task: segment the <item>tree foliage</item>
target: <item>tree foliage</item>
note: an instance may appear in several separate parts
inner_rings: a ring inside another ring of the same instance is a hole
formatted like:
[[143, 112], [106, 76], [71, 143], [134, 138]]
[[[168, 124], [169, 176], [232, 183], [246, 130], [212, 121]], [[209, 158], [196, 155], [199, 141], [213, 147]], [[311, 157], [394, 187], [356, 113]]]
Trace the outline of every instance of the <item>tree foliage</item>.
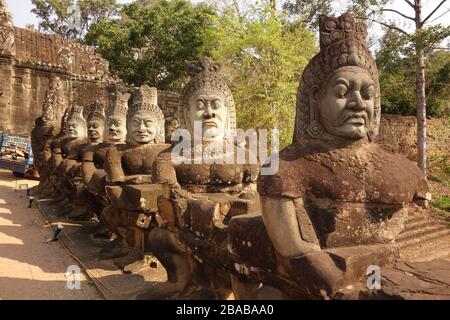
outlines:
[[[409, 115], [415, 115], [416, 111], [415, 76], [416, 70], [414, 53], [414, 49], [411, 44], [411, 36], [402, 34], [395, 30], [388, 29], [382, 38], [381, 47], [377, 54], [377, 64], [379, 69], [383, 112], [396, 114]], [[443, 50], [435, 50], [427, 54], [426, 71], [426, 78], [428, 79], [426, 85], [428, 115], [433, 116], [440, 116], [449, 113], [450, 87], [450, 52]]]
[[39, 18], [39, 30], [56, 34], [65, 38], [74, 39], [82, 39], [91, 25], [113, 16], [117, 13], [118, 7], [116, 0], [78, 0], [76, 3], [72, 0], [31, 0], [34, 7], [32, 11]]
[[145, 83], [163, 89], [179, 89], [185, 79], [184, 60], [195, 60], [208, 53], [204, 49], [205, 34], [210, 27], [215, 13], [211, 7], [204, 4], [194, 4], [185, 0], [141, 0], [121, 7], [119, 19], [112, 19], [104, 20], [92, 26], [85, 38], [86, 43], [97, 47], [99, 53], [110, 62], [111, 70], [126, 82], [137, 86]]
[[318, 29], [318, 14], [325, 14], [329, 15], [332, 11], [332, 1], [328, 0], [287, 0], [282, 6], [288, 16], [292, 19], [296, 21], [300, 21], [308, 26], [312, 29]]
[[229, 8], [217, 17], [215, 27], [210, 30], [208, 46], [212, 56], [223, 64], [224, 70], [229, 77], [237, 108], [238, 124], [239, 128], [271, 129], [277, 127], [280, 131], [280, 142], [283, 147], [292, 141], [295, 118], [296, 93], [302, 71], [310, 59], [317, 50], [313, 33], [299, 23], [291, 24], [285, 16], [276, 14], [272, 9], [270, 3], [262, 2], [249, 7], [247, 11], [234, 7]]

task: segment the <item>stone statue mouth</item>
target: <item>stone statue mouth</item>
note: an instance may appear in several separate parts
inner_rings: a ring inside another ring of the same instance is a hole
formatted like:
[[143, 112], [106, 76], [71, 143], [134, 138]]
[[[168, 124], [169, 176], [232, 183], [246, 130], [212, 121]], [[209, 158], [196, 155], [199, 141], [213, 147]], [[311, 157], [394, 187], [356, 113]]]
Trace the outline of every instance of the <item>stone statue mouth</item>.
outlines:
[[341, 123], [343, 124], [362, 125], [366, 125], [368, 122], [368, 117], [366, 113], [348, 113], [346, 115]]
[[203, 123], [203, 127], [216, 127], [217, 129], [217, 124], [213, 121], [206, 121]]

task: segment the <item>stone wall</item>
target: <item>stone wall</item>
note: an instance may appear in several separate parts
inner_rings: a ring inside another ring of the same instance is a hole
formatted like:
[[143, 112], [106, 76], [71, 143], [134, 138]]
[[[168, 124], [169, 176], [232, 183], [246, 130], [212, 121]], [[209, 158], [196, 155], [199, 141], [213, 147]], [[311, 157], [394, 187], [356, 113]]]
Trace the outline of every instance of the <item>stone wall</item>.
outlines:
[[[8, 11], [4, 0], [0, 0], [0, 39], [5, 40], [0, 43], [0, 132], [7, 132], [22, 135], [29, 135], [34, 125], [35, 119], [41, 115], [45, 94], [49, 86], [50, 78], [55, 75], [60, 77], [66, 103], [73, 103], [86, 107], [99, 98], [108, 101], [111, 90], [118, 86], [122, 86], [121, 82], [110, 75], [108, 62], [99, 55], [95, 53], [94, 48], [76, 43], [57, 36], [40, 33], [32, 30], [12, 26], [12, 17]], [[178, 107], [179, 103], [178, 93], [159, 92], [159, 104], [167, 118], [167, 132], [171, 133], [171, 128], [177, 124], [175, 120], [179, 117]], [[64, 107], [57, 111], [57, 118], [62, 116]]]
[[[410, 159], [415, 161], [417, 157], [417, 122], [416, 117], [412, 116], [388, 115], [383, 113], [380, 127], [380, 131], [377, 142], [384, 145], [393, 152], [402, 153]], [[427, 150], [428, 154], [436, 152], [445, 153], [450, 153], [450, 125], [443, 119], [427, 119]]]

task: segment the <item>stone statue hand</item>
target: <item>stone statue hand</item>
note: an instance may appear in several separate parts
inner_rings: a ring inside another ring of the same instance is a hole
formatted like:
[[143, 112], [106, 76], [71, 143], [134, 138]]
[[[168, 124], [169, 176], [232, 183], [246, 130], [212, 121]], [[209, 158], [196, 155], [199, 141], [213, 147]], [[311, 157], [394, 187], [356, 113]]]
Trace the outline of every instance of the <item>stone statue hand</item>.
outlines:
[[85, 162], [92, 162], [94, 159], [94, 152], [92, 151], [87, 151], [83, 154], [83, 158], [82, 161]]
[[130, 184], [151, 184], [152, 182], [152, 176], [150, 175], [142, 174], [139, 174], [135, 175], [126, 176], [123, 183]]
[[125, 181], [125, 174], [122, 167], [121, 158], [121, 154], [118, 150], [116, 146], [111, 146], [107, 152], [105, 164], [106, 180], [107, 182], [112, 184], [121, 183]]

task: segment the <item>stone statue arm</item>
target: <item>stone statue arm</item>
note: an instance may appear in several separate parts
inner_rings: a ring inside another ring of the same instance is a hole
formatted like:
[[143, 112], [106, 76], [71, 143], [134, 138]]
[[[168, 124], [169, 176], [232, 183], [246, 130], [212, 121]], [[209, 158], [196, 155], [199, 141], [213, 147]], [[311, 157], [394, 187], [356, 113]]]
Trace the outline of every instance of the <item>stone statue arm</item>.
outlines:
[[88, 185], [92, 178], [96, 170], [97, 170], [94, 161], [94, 151], [89, 150], [83, 153], [81, 168], [81, 175], [84, 185]]
[[67, 174], [73, 171], [81, 165], [80, 161], [81, 159], [81, 151], [79, 147], [77, 146], [73, 146], [75, 147], [72, 147], [64, 160], [64, 173]]
[[299, 215], [301, 215], [308, 220], [307, 213], [303, 205], [303, 199], [293, 199], [285, 197], [278, 198], [274, 198], [260, 195], [261, 205], [264, 223], [266, 227], [269, 236], [278, 254], [285, 258], [290, 258], [316, 252], [320, 252], [321, 249], [312, 225], [305, 225], [300, 228]]
[[321, 248], [311, 221], [305, 209], [302, 198], [291, 199], [287, 197], [273, 198], [261, 195], [261, 203], [263, 215], [263, 220], [268, 234], [277, 252], [281, 256], [279, 272], [287, 274], [293, 279], [300, 279], [301, 284], [304, 280], [304, 276], [305, 272], [311, 275], [315, 282], [313, 286], [320, 289], [324, 289], [327, 295], [333, 296], [336, 290], [341, 286], [341, 282], [343, 278], [343, 272], [334, 261], [331, 255]]
[[116, 146], [111, 146], [108, 150], [106, 154], [106, 158], [105, 162], [104, 167], [106, 174], [106, 182], [109, 184], [119, 184], [125, 182], [125, 173], [122, 166], [122, 156]]
[[178, 181], [174, 164], [170, 160], [170, 156], [164, 155], [159, 157], [154, 161], [153, 166], [152, 174], [154, 183], [165, 183], [169, 185], [174, 188], [180, 188]]

